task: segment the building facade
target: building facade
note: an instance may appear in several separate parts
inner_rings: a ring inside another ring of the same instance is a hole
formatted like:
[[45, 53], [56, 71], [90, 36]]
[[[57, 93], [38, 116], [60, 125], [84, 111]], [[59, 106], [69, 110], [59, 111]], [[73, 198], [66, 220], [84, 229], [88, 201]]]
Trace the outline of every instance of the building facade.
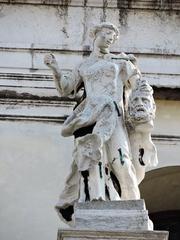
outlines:
[[120, 37], [111, 50], [115, 53], [125, 52], [134, 54], [137, 58], [139, 66], [143, 76], [153, 87], [157, 109], [153, 139], [158, 151], [159, 165], [153, 169], [147, 169], [146, 177], [140, 186], [142, 198], [144, 198], [151, 217], [155, 224], [156, 229], [170, 230], [170, 240], [178, 240], [180, 235], [180, 100], [180, 2], [171, 0], [154, 1], [148, 0], [141, 1], [95, 0], [25, 0], [2, 0], [0, 4], [0, 134], [0, 185], [1, 191], [0, 208], [0, 236], [1, 240], [42, 239], [56, 239], [57, 230], [59, 226], [66, 227], [59, 220], [53, 208], [64, 183], [71, 161], [73, 138], [63, 138], [60, 134], [62, 123], [72, 110], [75, 103], [75, 100], [59, 97], [55, 87], [51, 73], [43, 63], [44, 55], [51, 52], [58, 58], [59, 66], [63, 69], [71, 70], [90, 54], [92, 43], [89, 37], [89, 28], [94, 24], [104, 21], [108, 21], [117, 25], [120, 31]]

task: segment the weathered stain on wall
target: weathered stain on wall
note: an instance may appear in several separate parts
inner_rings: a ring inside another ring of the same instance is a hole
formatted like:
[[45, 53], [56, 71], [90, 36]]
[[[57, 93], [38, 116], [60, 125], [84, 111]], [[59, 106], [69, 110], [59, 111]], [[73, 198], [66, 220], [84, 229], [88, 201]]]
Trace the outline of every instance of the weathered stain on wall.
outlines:
[[104, 21], [105, 22], [107, 18], [107, 14], [106, 10], [108, 5], [108, 1], [107, 0], [103, 0], [103, 9], [102, 7], [103, 11], [103, 15], [101, 21], [103, 22]]
[[128, 15], [128, 10], [124, 8], [122, 8], [119, 6], [118, 5], [119, 11], [119, 22], [122, 27], [128, 27], [127, 21]]
[[[57, 15], [59, 19], [60, 23], [59, 22], [60, 29], [64, 34], [66, 38], [69, 38], [68, 31], [67, 33], [68, 17], [68, 5], [63, 5], [61, 6], [56, 6], [57, 14]], [[63, 28], [62, 26], [63, 24]]]

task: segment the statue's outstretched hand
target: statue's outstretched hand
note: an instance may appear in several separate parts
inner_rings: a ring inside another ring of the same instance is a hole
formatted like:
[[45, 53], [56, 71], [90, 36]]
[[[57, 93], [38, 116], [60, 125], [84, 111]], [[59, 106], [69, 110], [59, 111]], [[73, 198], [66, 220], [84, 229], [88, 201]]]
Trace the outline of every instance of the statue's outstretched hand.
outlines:
[[49, 54], [45, 55], [44, 59], [44, 63], [50, 68], [55, 70], [59, 67], [58, 66], [55, 56], [52, 54]]

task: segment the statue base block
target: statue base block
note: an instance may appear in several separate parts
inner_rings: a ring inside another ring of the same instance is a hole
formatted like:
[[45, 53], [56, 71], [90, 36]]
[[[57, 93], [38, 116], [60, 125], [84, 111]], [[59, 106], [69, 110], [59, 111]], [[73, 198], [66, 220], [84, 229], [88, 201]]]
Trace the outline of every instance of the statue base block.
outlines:
[[109, 239], [114, 240], [168, 240], [168, 233], [164, 231], [135, 231], [131, 232], [127, 231], [102, 231], [74, 230], [59, 230], [58, 233], [58, 240], [79, 240], [77, 239], [84, 240], [105, 240]]
[[146, 211], [144, 200], [131, 200], [127, 201], [96, 201], [81, 203], [76, 203], [74, 211], [74, 225], [69, 229], [63, 230], [59, 230], [58, 235], [58, 240], [75, 240], [79, 239], [86, 240], [93, 240], [97, 239], [102, 240], [108, 239], [115, 240], [168, 240], [168, 232], [162, 231], [153, 231], [153, 224], [149, 218], [147, 209]]
[[121, 230], [153, 230], [153, 225], [148, 216], [148, 212], [145, 207], [145, 204], [143, 200], [130, 200], [126, 201], [97, 201], [81, 203], [77, 203], [75, 207], [75, 222], [74, 229], [91, 230], [108, 230], [112, 231]]

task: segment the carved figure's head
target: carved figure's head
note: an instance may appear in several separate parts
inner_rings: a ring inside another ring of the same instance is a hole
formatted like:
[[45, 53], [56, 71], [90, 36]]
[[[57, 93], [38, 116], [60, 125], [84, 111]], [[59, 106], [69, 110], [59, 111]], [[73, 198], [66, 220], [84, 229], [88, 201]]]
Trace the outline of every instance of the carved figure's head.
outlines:
[[93, 27], [90, 32], [90, 36], [94, 38], [94, 44], [98, 47], [102, 49], [105, 48], [109, 48], [111, 44], [115, 42], [117, 39], [119, 35], [119, 31], [117, 27], [113, 24], [108, 22], [103, 22]]
[[145, 81], [140, 80], [137, 84], [136, 88], [133, 90], [130, 96], [128, 106], [128, 111], [127, 116], [128, 114], [128, 119], [134, 126], [134, 124], [143, 123], [149, 122], [155, 118], [155, 114], [156, 108], [153, 96], [153, 90], [151, 86]]

